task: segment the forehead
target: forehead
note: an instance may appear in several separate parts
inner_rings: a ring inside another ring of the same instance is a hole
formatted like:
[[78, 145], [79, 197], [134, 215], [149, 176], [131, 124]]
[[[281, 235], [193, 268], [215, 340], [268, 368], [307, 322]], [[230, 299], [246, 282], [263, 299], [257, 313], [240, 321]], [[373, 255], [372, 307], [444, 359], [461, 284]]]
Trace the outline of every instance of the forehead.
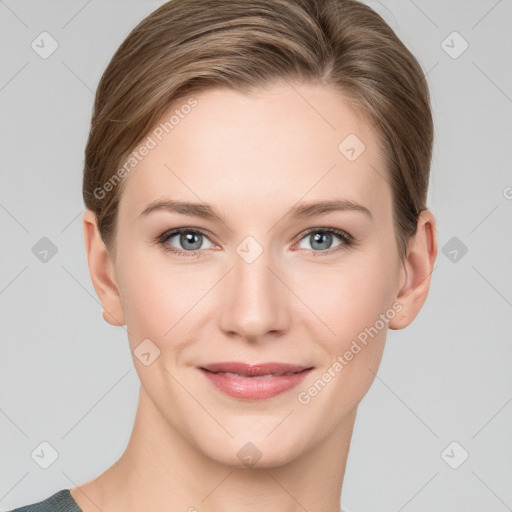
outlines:
[[[120, 203], [122, 214], [135, 218], [151, 200], [171, 198], [184, 201], [203, 202], [214, 205], [229, 218], [257, 212], [275, 215], [302, 200], [348, 199], [366, 205], [378, 218], [390, 213], [391, 195], [376, 134], [368, 123], [339, 92], [327, 86], [298, 84], [281, 84], [252, 92], [249, 96], [228, 88], [207, 89], [178, 102], [164, 114], [155, 128], [136, 150], [145, 154], [125, 179], [124, 188]], [[139, 151], [144, 144], [151, 149]]]

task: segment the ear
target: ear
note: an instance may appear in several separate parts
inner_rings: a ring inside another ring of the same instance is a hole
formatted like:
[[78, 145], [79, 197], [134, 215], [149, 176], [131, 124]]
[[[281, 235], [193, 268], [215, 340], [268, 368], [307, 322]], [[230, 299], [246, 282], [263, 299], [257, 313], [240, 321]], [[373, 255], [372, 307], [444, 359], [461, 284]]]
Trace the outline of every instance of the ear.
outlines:
[[96, 214], [90, 210], [86, 209], [83, 216], [83, 230], [85, 246], [87, 254], [88, 264], [90, 274], [94, 288], [101, 302], [103, 309], [103, 317], [105, 321], [114, 326], [121, 326], [125, 324], [125, 320], [120, 296], [116, 279], [114, 266], [111, 260], [110, 255], [100, 235], [98, 227]]
[[427, 297], [430, 286], [431, 276], [438, 249], [435, 217], [429, 210], [424, 210], [419, 214], [417, 231], [409, 240], [407, 247], [407, 255], [404, 261], [400, 279], [401, 285], [395, 300], [401, 303], [403, 308], [389, 323], [389, 327], [396, 330], [403, 329], [411, 323], [419, 312]]

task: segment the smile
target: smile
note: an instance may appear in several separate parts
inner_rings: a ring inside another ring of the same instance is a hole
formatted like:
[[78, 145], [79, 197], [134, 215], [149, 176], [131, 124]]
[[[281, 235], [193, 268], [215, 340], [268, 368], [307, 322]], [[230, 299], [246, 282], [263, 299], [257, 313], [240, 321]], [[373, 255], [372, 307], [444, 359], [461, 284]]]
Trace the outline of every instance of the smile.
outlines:
[[271, 398], [294, 388], [312, 371], [314, 367], [307, 367], [282, 363], [249, 364], [243, 363], [216, 363], [198, 368], [216, 388], [228, 396], [242, 400], [259, 400]]

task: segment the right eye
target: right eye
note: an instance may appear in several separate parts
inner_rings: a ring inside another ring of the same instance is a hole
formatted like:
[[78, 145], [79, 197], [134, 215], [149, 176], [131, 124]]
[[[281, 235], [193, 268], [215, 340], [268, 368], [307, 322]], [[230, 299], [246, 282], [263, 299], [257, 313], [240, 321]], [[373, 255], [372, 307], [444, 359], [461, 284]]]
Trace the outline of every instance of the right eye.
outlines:
[[[209, 240], [206, 234], [200, 230], [189, 228], [178, 228], [164, 233], [158, 237], [158, 241], [166, 251], [181, 255], [188, 257], [196, 257], [196, 253], [201, 250], [201, 247], [205, 239]], [[176, 239], [175, 243], [179, 244], [183, 248], [176, 247], [169, 242], [174, 239]]]

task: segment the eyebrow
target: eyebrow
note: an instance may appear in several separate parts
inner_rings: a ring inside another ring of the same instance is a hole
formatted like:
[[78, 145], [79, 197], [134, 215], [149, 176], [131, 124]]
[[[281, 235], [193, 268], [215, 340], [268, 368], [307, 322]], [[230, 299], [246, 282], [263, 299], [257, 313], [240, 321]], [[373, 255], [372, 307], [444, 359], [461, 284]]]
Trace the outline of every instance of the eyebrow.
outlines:
[[[223, 218], [212, 206], [205, 203], [195, 203], [171, 200], [155, 200], [147, 205], [147, 207], [139, 214], [139, 218], [143, 218], [156, 211], [166, 211], [186, 215], [199, 217], [207, 220], [218, 221], [225, 223]], [[363, 213], [373, 220], [373, 216], [370, 210], [364, 206], [353, 201], [341, 199], [327, 201], [303, 203], [294, 206], [283, 216], [295, 219], [302, 219], [316, 216], [336, 211], [359, 211]]]

